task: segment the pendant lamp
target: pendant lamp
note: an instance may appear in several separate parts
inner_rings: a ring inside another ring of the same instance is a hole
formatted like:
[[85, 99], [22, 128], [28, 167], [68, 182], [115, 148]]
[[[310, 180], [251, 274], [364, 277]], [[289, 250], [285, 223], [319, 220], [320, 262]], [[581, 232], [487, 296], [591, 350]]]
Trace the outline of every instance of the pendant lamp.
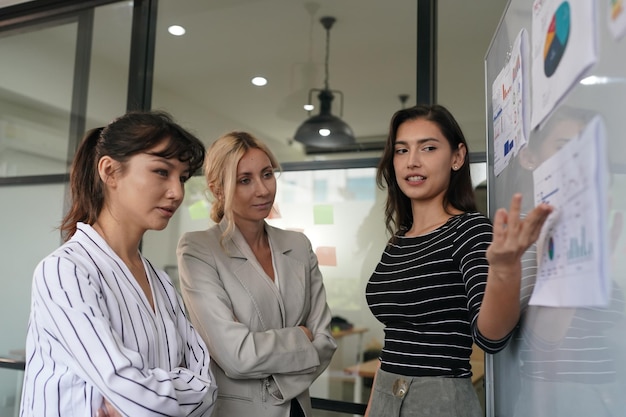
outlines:
[[324, 89], [311, 89], [309, 92], [308, 103], [311, 103], [312, 93], [317, 91], [320, 104], [319, 109], [319, 114], [311, 117], [302, 123], [295, 133], [294, 139], [308, 147], [327, 148], [339, 147], [356, 143], [351, 127], [340, 118], [331, 113], [331, 105], [336, 93], [341, 99], [341, 109], [343, 106], [343, 94], [339, 91], [330, 89], [328, 80], [329, 78], [329, 56], [330, 30], [336, 20], [334, 17], [321, 17], [320, 22], [326, 30], [325, 80], [324, 83]]

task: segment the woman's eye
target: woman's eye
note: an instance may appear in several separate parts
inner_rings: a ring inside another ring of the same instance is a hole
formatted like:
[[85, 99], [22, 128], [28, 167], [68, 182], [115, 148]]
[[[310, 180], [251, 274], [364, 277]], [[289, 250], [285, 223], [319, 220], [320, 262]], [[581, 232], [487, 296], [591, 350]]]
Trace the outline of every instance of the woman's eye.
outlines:
[[164, 169], [157, 169], [155, 172], [159, 175], [165, 177], [169, 176], [168, 175], [168, 171]]
[[404, 148], [397, 148], [395, 151], [396, 154], [403, 154], [407, 152], [408, 151]]
[[186, 183], [188, 181], [189, 177], [187, 176], [180, 176], [179, 179], [182, 184]]
[[427, 146], [423, 148], [424, 151], [429, 152], [437, 149], [436, 148], [435, 146]]
[[241, 184], [244, 184], [245, 185], [250, 183], [250, 179], [248, 178], [243, 178], [239, 180], [240, 185]]
[[271, 171], [268, 171], [264, 173], [264, 178], [269, 179], [267, 178], [272, 178], [274, 175], [275, 174]]

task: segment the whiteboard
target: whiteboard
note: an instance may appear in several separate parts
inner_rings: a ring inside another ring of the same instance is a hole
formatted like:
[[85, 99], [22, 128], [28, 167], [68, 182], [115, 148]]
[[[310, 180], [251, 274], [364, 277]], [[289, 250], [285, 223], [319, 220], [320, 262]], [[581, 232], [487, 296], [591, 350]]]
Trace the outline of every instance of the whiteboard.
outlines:
[[[542, 183], [535, 178], [551, 166], [550, 174], [585, 184], [586, 197], [575, 194], [559, 202], [567, 216], [552, 231], [570, 227], [567, 239], [555, 233], [549, 245], [536, 245], [524, 255], [522, 287], [522, 318], [506, 350], [487, 358], [487, 416], [568, 416], [626, 416], [626, 332], [624, 292], [626, 288], [626, 232], [623, 219], [626, 208], [626, 39], [623, 35], [626, 3], [622, 0], [510, 0], [485, 56], [485, 71], [489, 213], [492, 217], [498, 207], [507, 207], [513, 192], [522, 192], [525, 211], [534, 205]], [[498, 96], [503, 74], [516, 67], [510, 61], [516, 57], [516, 41], [524, 31], [527, 37], [526, 50], [522, 50], [522, 86], [514, 103]], [[593, 149], [599, 152], [597, 175], [569, 166], [568, 160], [590, 158]], [[604, 269], [577, 269], [575, 256], [599, 254], [593, 264]], [[602, 126], [601, 138], [592, 140], [580, 133], [590, 124]], [[565, 273], [550, 272], [549, 264], [561, 252]], [[588, 202], [595, 199], [602, 202], [591, 221], [577, 216], [589, 214]], [[578, 150], [566, 158], [561, 157], [574, 138], [580, 138]], [[545, 287], [546, 281], [556, 286], [543, 297], [536, 297]], [[605, 283], [608, 287], [595, 298], [589, 294]], [[554, 165], [555, 155], [560, 153], [562, 166]], [[563, 193], [568, 184], [560, 183], [559, 192]], [[501, 122], [501, 109], [509, 118]]]

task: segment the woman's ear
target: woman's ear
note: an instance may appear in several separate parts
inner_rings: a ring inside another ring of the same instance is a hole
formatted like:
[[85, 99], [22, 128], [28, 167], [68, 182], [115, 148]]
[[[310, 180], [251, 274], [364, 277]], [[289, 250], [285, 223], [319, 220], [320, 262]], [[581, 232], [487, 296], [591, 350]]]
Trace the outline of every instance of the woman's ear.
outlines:
[[116, 174], [119, 163], [109, 156], [102, 156], [98, 162], [97, 169], [98, 167], [98, 173], [102, 182], [109, 186], [116, 186]]
[[221, 187], [216, 186], [215, 183], [210, 183], [209, 185], [209, 189], [213, 195], [217, 200], [222, 200], [223, 198], [223, 193]]
[[466, 147], [463, 143], [459, 143], [457, 150], [454, 153], [452, 161], [452, 168], [456, 171], [462, 167], [464, 163], [467, 152], [467, 148]]

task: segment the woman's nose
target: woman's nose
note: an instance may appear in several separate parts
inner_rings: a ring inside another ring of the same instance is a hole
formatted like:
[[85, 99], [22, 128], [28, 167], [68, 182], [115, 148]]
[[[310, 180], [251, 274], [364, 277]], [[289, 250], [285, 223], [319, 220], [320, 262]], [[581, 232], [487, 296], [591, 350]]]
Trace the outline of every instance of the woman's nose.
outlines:
[[262, 181], [257, 181], [256, 190], [257, 194], [260, 195], [264, 195], [268, 194], [269, 190], [269, 189], [266, 184]]
[[419, 156], [417, 152], [410, 151], [408, 155], [408, 167], [411, 168], [417, 167], [421, 166], [421, 164]]
[[180, 180], [176, 179], [172, 180], [169, 187], [168, 188], [167, 197], [174, 200], [179, 201], [183, 199], [184, 195], [184, 185]]

